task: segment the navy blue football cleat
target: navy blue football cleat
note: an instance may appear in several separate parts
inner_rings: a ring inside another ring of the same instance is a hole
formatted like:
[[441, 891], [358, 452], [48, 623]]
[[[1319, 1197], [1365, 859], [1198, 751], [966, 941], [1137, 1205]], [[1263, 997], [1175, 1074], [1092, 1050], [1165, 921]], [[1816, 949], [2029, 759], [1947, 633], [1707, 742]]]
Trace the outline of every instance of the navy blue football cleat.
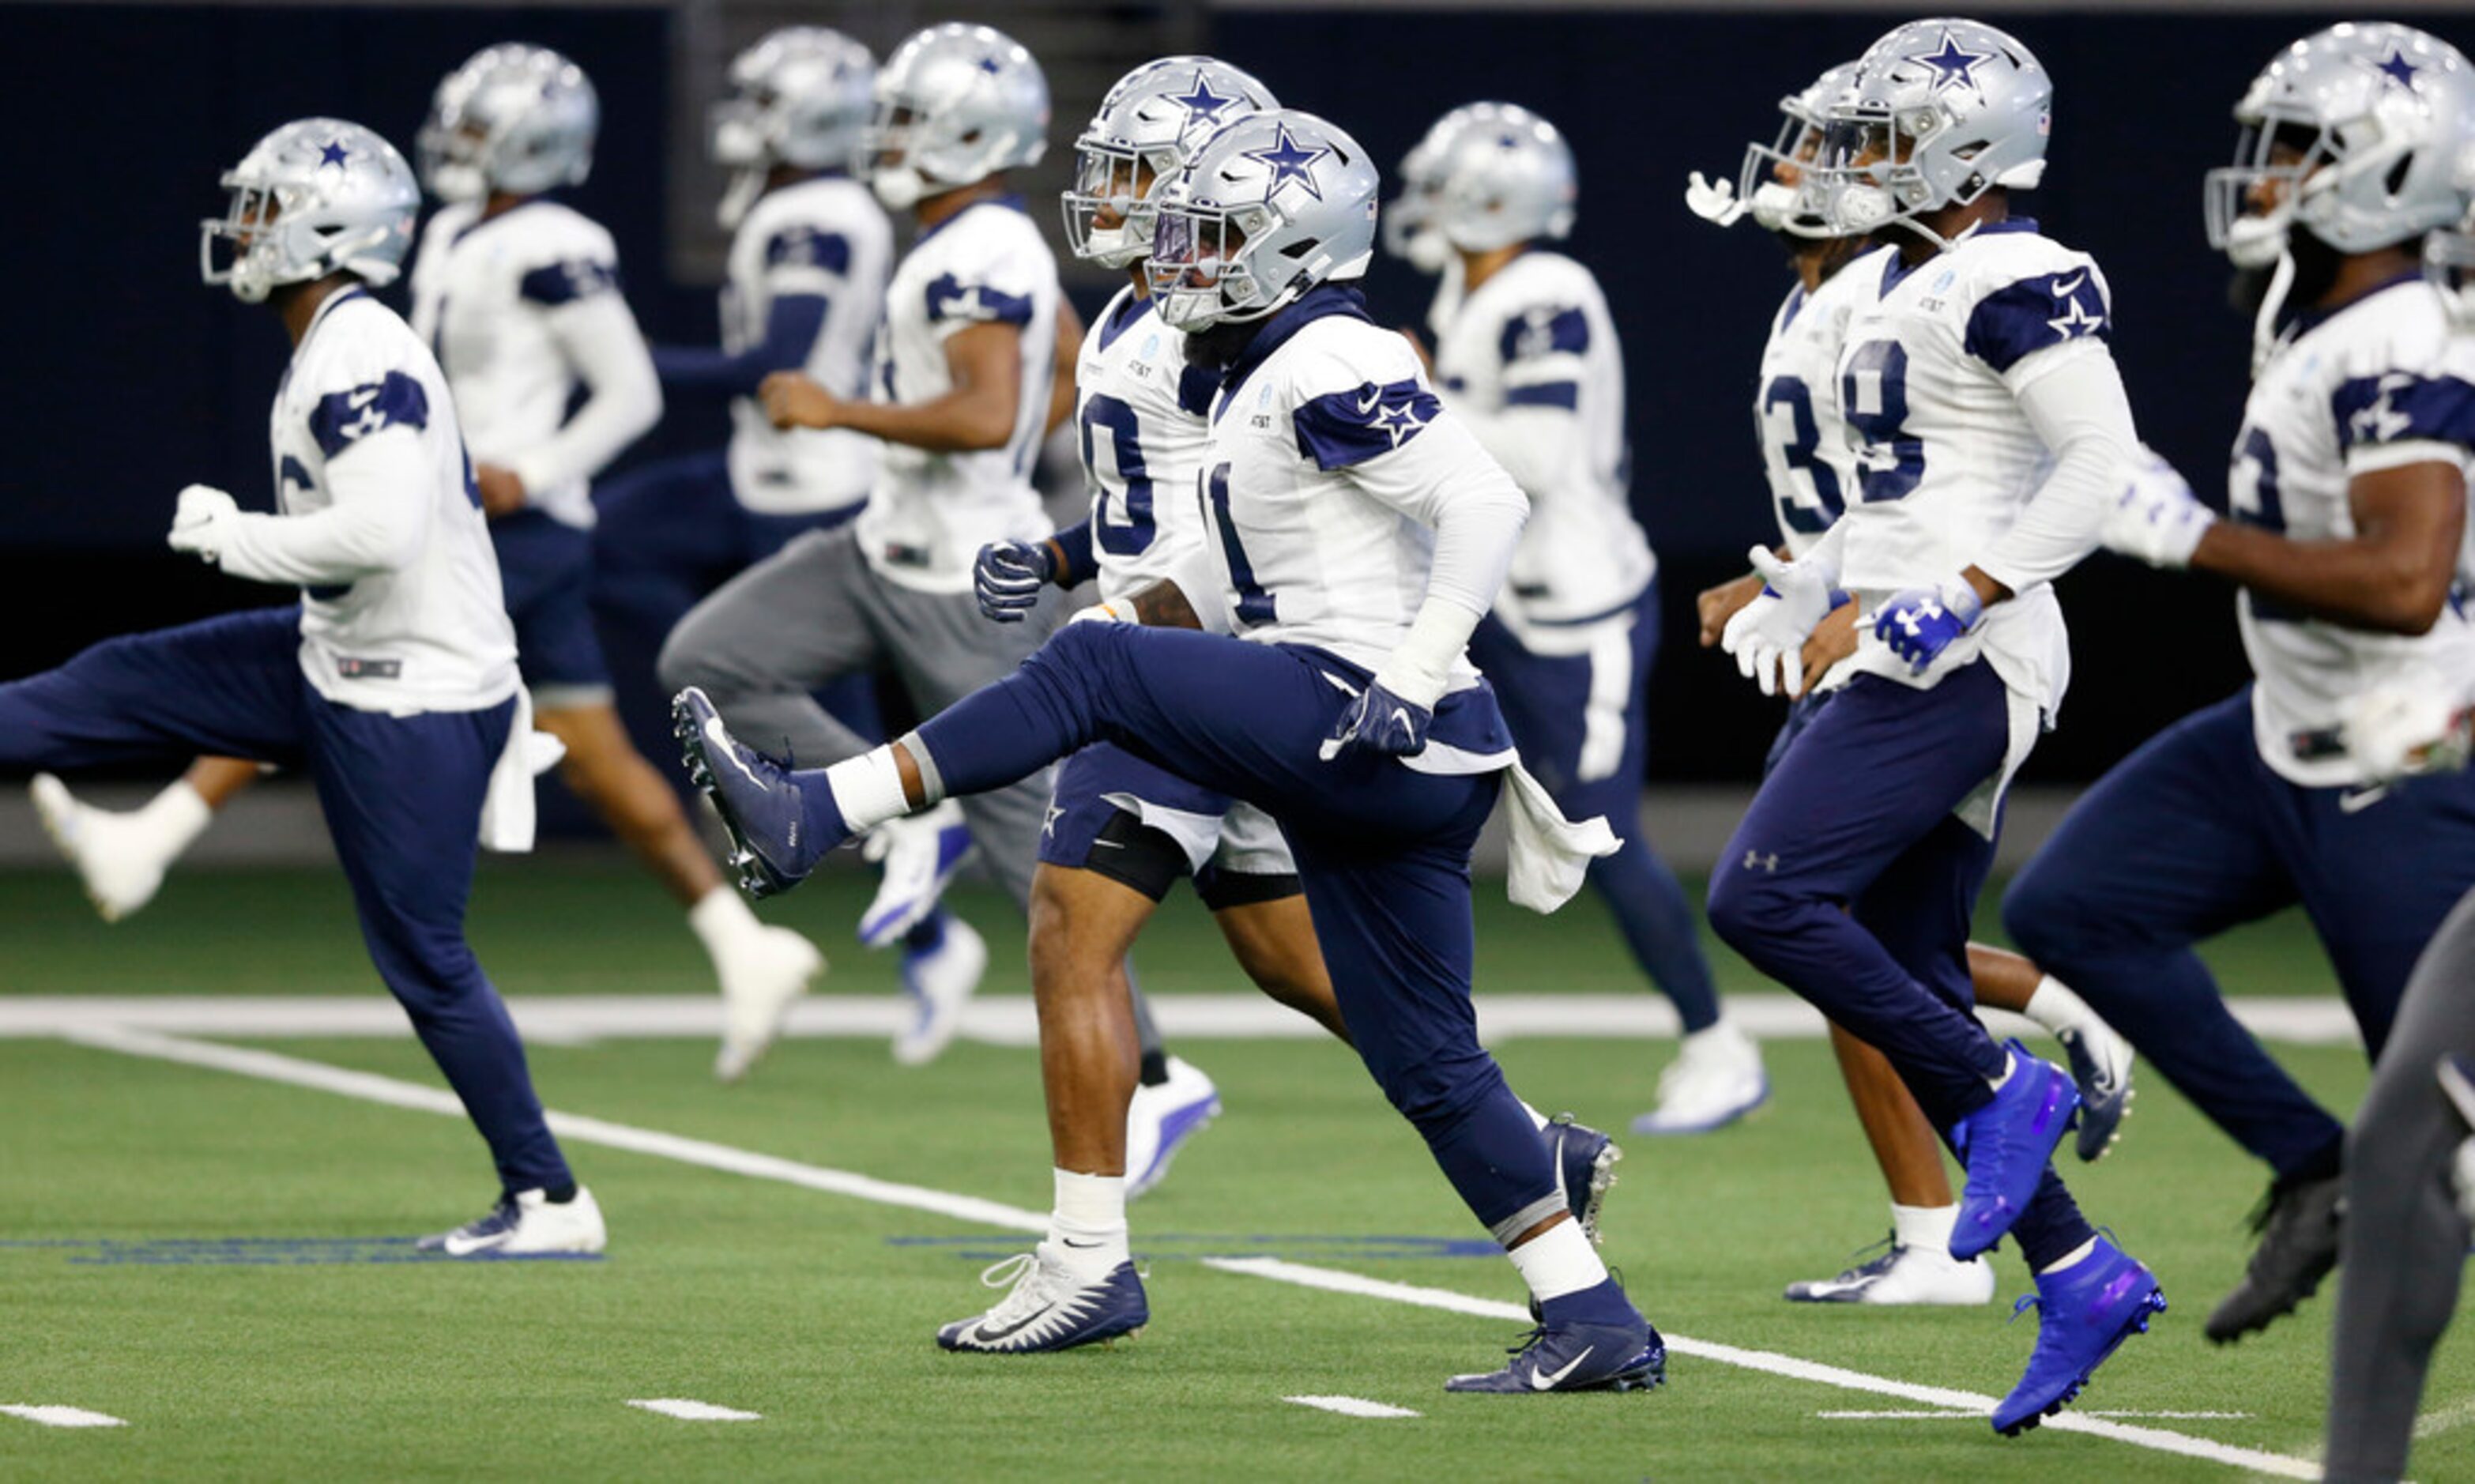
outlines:
[[1500, 1371], [1455, 1375], [1446, 1381], [1447, 1392], [1524, 1395], [1553, 1392], [1646, 1390], [1663, 1383], [1666, 1352], [1662, 1337], [1625, 1297], [1612, 1277], [1600, 1287], [1550, 1302], [1558, 1309], [1510, 1351], [1512, 1359]]
[[733, 842], [729, 863], [739, 871], [739, 884], [750, 896], [761, 898], [783, 892], [806, 877], [826, 853], [848, 839], [829, 796], [818, 801], [827, 827], [820, 830], [809, 821], [808, 802], [788, 767], [732, 738], [704, 692], [691, 686], [674, 698], [674, 727], [691, 781], [708, 796]]
[[1559, 1182], [1572, 1218], [1594, 1244], [1601, 1243], [1600, 1218], [1605, 1197], [1617, 1179], [1613, 1167], [1624, 1156], [1607, 1133], [1578, 1123], [1571, 1113], [1558, 1114], [1543, 1131], [1556, 1156]]
[[2059, 1068], [2031, 1056], [2016, 1039], [2006, 1044], [2013, 1060], [2013, 1073], [1989, 1104], [1961, 1121], [1958, 1131], [1967, 1168], [1967, 1180], [1949, 1247], [1951, 1257], [1965, 1261], [1992, 1249], [2019, 1218], [2039, 1186], [2055, 1148], [2071, 1126], [2079, 1099], [2071, 1079]]
[[992, 1288], [1012, 1287], [1007, 1296], [985, 1313], [943, 1326], [937, 1334], [938, 1345], [946, 1350], [998, 1353], [1034, 1353], [1060, 1350], [1137, 1334], [1149, 1322], [1144, 1287], [1131, 1262], [1120, 1262], [1096, 1282], [1077, 1277], [1052, 1237], [1034, 1251], [996, 1262], [982, 1274], [982, 1282]]
[[2153, 1274], [2100, 1236], [2090, 1255], [2061, 1272], [2037, 1276], [2037, 1295], [2021, 1299], [2014, 1315], [2033, 1304], [2040, 1309], [2039, 1336], [2022, 1379], [1991, 1414], [1992, 1426], [2003, 1436], [2013, 1436], [2036, 1426], [2075, 1399], [2096, 1370], [2130, 1335], [2147, 1331], [2151, 1317], [2169, 1307]]

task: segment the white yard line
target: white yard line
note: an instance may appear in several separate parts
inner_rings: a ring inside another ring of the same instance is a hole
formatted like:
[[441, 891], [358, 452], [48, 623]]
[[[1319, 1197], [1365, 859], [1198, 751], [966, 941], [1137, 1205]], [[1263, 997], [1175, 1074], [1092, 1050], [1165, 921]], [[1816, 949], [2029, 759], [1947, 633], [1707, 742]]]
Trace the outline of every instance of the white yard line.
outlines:
[[1284, 1397], [1285, 1401], [1346, 1416], [1367, 1419], [1399, 1419], [1417, 1418], [1423, 1415], [1414, 1410], [1357, 1398], [1341, 1396], [1302, 1395]]
[[[409, 1036], [411, 1028], [395, 1001], [375, 992], [358, 996], [0, 996], [0, 1038], [58, 1036], [103, 1028], [254, 1039]], [[507, 1003], [524, 1035], [546, 1044], [578, 1044], [600, 1040], [719, 1036], [722, 1011], [718, 996], [518, 996]], [[1480, 996], [1481, 1035], [1490, 1042], [1535, 1037], [1671, 1038], [1680, 1030], [1675, 1012], [1663, 996], [1544, 994]], [[1161, 994], [1150, 1001], [1164, 1034], [1181, 1040], [1322, 1038], [1322, 1028], [1259, 994]], [[2355, 1045], [2361, 1037], [2343, 1003], [2336, 998], [2237, 998], [2229, 1002], [2241, 1023], [2267, 1039], [2297, 1044]], [[792, 1007], [785, 1034], [792, 1037], [890, 1038], [906, 1025], [910, 1010], [899, 996], [806, 996]], [[1730, 994], [1729, 1017], [1759, 1039], [1815, 1039], [1826, 1034], [1824, 1021], [1811, 1008], [1789, 994]], [[1028, 996], [992, 995], [975, 998], [964, 1012], [962, 1035], [985, 1043], [1028, 1047], [1038, 1041], [1032, 1003]], [[2005, 1034], [2041, 1034], [2019, 1017], [1989, 1010], [1986, 1018]]]
[[[551, 1111], [548, 1124], [562, 1138], [1011, 1229], [1044, 1233], [1048, 1220], [1043, 1214], [963, 1195], [907, 1185], [595, 1118]], [[253, 1077], [399, 1107], [460, 1117], [463, 1110], [451, 1092], [260, 1050], [184, 1040], [140, 1031], [94, 1028], [67, 1037], [89, 1047]], [[1780, 1354], [1670, 1334], [1665, 1337], [1670, 1352], [1785, 1377], [1984, 1416], [1997, 1402], [1991, 1396], [1904, 1382]], [[1530, 1322], [1522, 1305], [1267, 1257], [1203, 1258], [1220, 1271], [1329, 1291], [1514, 1323]], [[2068, 1412], [2046, 1420], [2047, 1426], [2281, 1477], [2316, 1480], [2319, 1466], [2306, 1460]]]
[[0, 1413], [20, 1418], [45, 1426], [66, 1428], [120, 1427], [129, 1425], [125, 1420], [108, 1414], [63, 1405], [0, 1404]]
[[685, 1399], [628, 1399], [626, 1405], [682, 1421], [700, 1422], [746, 1422], [762, 1420], [760, 1414]]

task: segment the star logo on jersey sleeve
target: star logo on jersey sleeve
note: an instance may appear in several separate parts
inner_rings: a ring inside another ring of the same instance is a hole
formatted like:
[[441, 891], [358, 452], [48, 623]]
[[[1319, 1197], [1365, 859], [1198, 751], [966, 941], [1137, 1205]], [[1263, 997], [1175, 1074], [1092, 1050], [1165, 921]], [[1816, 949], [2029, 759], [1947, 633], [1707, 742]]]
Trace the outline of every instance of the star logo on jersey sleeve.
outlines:
[[1427, 420], [1419, 418], [1413, 402], [1385, 403], [1374, 413], [1373, 426], [1387, 436], [1395, 450], [1427, 425]]
[[1949, 32], [1944, 31], [1936, 52], [1906, 58], [1911, 61], [1933, 69], [1931, 92], [1937, 96], [1955, 87], [1964, 86], [1981, 96], [1982, 88], [1973, 75], [1975, 69], [1992, 59], [1993, 53], [1974, 53], [1963, 48]]
[[1266, 200], [1276, 194], [1283, 185], [1294, 182], [1319, 201], [1323, 199], [1311, 170], [1313, 163], [1331, 154], [1329, 148], [1319, 147], [1310, 150], [1294, 139], [1284, 123], [1276, 124], [1276, 139], [1273, 145], [1261, 150], [1244, 152], [1244, 158], [1261, 161], [1272, 171], [1272, 178], [1266, 189]]
[[2051, 289], [2054, 297], [2062, 303], [2064, 312], [2046, 322], [2062, 340], [2081, 338], [2103, 328], [2106, 323], [2103, 313], [2092, 313], [2077, 292], [2087, 281], [2086, 272], [2069, 279], [2056, 281]]
[[2409, 431], [2414, 420], [2408, 414], [2396, 408], [2393, 402], [2396, 392], [2409, 383], [2410, 378], [2398, 376], [2384, 378], [2378, 399], [2355, 413], [2351, 419], [2353, 441], [2358, 444], [2377, 444], [2390, 441]]
[[1188, 115], [1188, 126], [1201, 124], [1216, 126], [1222, 121], [1220, 115], [1233, 105], [1239, 101], [1235, 95], [1219, 95], [1213, 92], [1204, 72], [1198, 68], [1190, 92], [1180, 95], [1167, 95], [1166, 100], [1186, 109]]

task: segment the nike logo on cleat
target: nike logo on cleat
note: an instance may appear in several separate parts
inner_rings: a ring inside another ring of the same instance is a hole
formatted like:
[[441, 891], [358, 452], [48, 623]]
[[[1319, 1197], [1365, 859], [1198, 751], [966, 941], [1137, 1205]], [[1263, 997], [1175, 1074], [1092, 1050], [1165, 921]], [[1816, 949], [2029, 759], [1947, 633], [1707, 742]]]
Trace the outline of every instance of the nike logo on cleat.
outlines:
[[1056, 1306], [1049, 1303], [1031, 1315], [1002, 1329], [992, 1329], [983, 1323], [972, 1337], [975, 1342], [985, 1344], [997, 1344], [1015, 1335], [1049, 1313]]
[[739, 755], [719, 717], [710, 717], [705, 720], [703, 729], [706, 739], [719, 748], [733, 766], [753, 784], [763, 787], [763, 781]]
[[1561, 1369], [1553, 1373], [1542, 1370], [1534, 1370], [1530, 1380], [1533, 1391], [1544, 1392], [1549, 1391], [1559, 1385], [1582, 1364], [1596, 1349], [1588, 1347]]

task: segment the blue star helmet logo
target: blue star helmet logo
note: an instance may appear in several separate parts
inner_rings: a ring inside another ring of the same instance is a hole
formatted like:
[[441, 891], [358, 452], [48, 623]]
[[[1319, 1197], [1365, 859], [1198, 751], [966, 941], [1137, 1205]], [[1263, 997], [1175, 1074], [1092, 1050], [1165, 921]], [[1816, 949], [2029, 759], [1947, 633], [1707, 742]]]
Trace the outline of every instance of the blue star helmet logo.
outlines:
[[1933, 53], [1910, 57], [1906, 60], [1933, 69], [1931, 92], [1938, 95], [1951, 88], [1963, 85], [1981, 95], [1982, 88], [1973, 75], [1975, 68], [1992, 59], [1993, 53], [1973, 53], [1962, 48], [1948, 31], [1942, 34], [1939, 49]]
[[2372, 69], [2385, 75], [2391, 84], [2413, 89], [2416, 86], [2414, 80], [2422, 69], [2408, 61], [2401, 46], [2393, 42], [2389, 55], [2383, 61], [2371, 64]]
[[1199, 68], [1195, 75], [1192, 90], [1183, 95], [1167, 95], [1165, 100], [1187, 109], [1189, 123], [1220, 124], [1220, 113], [1240, 100], [1234, 95], [1224, 96], [1213, 92], [1205, 73]]
[[1319, 147], [1310, 150], [1300, 145], [1288, 133], [1285, 123], [1276, 125], [1276, 142], [1266, 149], [1244, 152], [1245, 158], [1261, 160], [1272, 169], [1273, 177], [1266, 189], [1267, 200], [1286, 183], [1294, 181], [1318, 201], [1323, 199], [1311, 168], [1315, 161], [1331, 154], [1329, 147]]
[[322, 146], [319, 166], [333, 165], [343, 167], [350, 157], [350, 153], [339, 140], [332, 140]]
[[1001, 70], [1001, 63], [995, 56], [992, 55], [982, 59], [978, 64], [980, 70], [991, 75], [997, 75]]

